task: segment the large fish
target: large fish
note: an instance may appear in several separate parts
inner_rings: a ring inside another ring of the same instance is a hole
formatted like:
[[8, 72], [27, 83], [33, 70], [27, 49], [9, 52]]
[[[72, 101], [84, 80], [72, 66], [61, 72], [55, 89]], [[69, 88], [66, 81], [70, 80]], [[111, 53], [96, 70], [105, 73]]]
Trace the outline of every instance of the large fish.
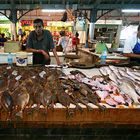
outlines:
[[122, 79], [121, 78], [119, 87], [122, 92], [129, 95], [134, 101], [135, 103], [140, 104], [140, 97], [136, 92], [135, 87], [131, 81], [126, 79]]
[[104, 75], [109, 75], [110, 81], [111, 79], [114, 83], [118, 84], [117, 78], [118, 79], [114, 72], [108, 67], [102, 67], [104, 68], [100, 68], [99, 71]]
[[129, 68], [126, 69], [127, 74], [134, 78], [136, 81], [140, 83], [140, 77], [137, 75], [135, 75], [134, 71]]
[[23, 118], [23, 111], [28, 103], [29, 101], [29, 95], [25, 87], [20, 87], [15, 90], [14, 91], [12, 95], [14, 102], [14, 107], [16, 112], [15, 115], [21, 118]]
[[12, 114], [14, 103], [13, 99], [9, 92], [10, 91], [3, 91], [1, 94], [1, 99], [0, 103], [1, 101], [1, 106], [7, 111], [9, 112], [8, 118], [6, 119], [11, 119], [12, 115], [11, 117]]
[[135, 81], [135, 79], [129, 75], [127, 74], [126, 70], [124, 71], [120, 69], [119, 68], [119, 72], [123, 78], [124, 77], [131, 79], [133, 81]]

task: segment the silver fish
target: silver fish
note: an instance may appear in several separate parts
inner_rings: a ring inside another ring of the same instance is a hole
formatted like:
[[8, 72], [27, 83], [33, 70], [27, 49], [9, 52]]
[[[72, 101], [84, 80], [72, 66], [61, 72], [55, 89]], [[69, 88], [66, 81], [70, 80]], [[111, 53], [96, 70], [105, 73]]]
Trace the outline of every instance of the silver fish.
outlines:
[[122, 79], [121, 78], [119, 87], [122, 92], [129, 95], [134, 101], [136, 103], [140, 104], [139, 99], [140, 101], [140, 96], [136, 93], [135, 88], [135, 87], [131, 81], [126, 79]]

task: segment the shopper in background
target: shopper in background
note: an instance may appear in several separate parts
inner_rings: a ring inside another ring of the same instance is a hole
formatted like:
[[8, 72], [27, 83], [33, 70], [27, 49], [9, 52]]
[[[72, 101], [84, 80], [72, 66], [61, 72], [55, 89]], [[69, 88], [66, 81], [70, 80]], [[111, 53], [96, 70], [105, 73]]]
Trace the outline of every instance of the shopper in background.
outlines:
[[67, 51], [70, 52], [74, 51], [73, 50], [72, 39], [72, 35], [70, 34], [69, 36], [68, 47]]
[[65, 31], [61, 31], [60, 34], [61, 38], [60, 36], [57, 46], [60, 46], [61, 45], [63, 49], [63, 53], [67, 54], [65, 53], [67, 53], [67, 49], [69, 41], [69, 38], [66, 36]]
[[139, 24], [137, 32], [135, 33], [131, 36], [130, 36], [126, 39], [123, 52], [124, 56], [126, 56], [130, 58], [130, 61], [135, 61], [139, 63], [140, 63], [140, 26]]
[[8, 41], [7, 40], [5, 37], [5, 34], [3, 33], [1, 34], [0, 35], [0, 46], [4, 47], [4, 42]]
[[36, 30], [31, 31], [28, 38], [27, 43], [27, 49], [25, 49], [29, 52], [33, 52], [33, 64], [50, 64], [50, 58], [49, 51], [53, 50], [52, 51], [56, 59], [58, 65], [60, 65], [60, 61], [58, 56], [57, 55], [54, 45], [52, 36], [50, 32], [50, 31], [44, 29], [43, 26], [44, 28], [43, 20], [41, 19], [35, 19], [33, 23], [34, 29]]
[[79, 33], [77, 31], [75, 35], [72, 39], [73, 50], [76, 51], [76, 55], [78, 52], [78, 44], [80, 43], [80, 39], [77, 37], [79, 37]]
[[28, 35], [27, 36], [26, 34], [22, 36], [21, 41], [21, 50], [24, 51], [25, 51], [27, 47], [27, 43]]
[[19, 41], [21, 41], [23, 36], [23, 32], [21, 28], [20, 27], [18, 31]]

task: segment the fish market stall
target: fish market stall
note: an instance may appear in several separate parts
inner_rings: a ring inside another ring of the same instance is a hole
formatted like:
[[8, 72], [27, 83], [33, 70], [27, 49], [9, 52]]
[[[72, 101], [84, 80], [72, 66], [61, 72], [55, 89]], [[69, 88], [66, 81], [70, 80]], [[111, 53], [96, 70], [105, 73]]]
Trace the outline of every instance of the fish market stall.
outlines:
[[140, 75], [139, 73], [140, 69], [127, 68], [123, 67], [107, 66], [99, 68], [87, 69], [80, 69], [61, 67], [57, 66], [31, 67], [10, 67], [6, 65], [2, 65], [0, 68], [0, 108], [1, 106], [0, 117], [1, 127], [6, 127], [9, 123], [9, 122], [13, 123], [14, 127], [40, 127], [58, 126], [62, 125], [71, 126], [79, 125], [84, 126], [95, 125], [97, 124], [103, 126], [103, 124], [110, 124], [114, 126], [122, 124], [129, 125], [140, 125], [140, 85]]

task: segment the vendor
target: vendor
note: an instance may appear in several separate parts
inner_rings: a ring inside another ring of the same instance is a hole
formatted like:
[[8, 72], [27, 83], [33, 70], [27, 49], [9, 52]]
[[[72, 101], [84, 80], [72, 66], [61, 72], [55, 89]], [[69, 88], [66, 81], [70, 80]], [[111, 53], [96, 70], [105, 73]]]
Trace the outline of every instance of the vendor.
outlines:
[[139, 63], [140, 63], [140, 26], [139, 24], [137, 32], [133, 34], [133, 35], [128, 37], [125, 42], [123, 53], [124, 53], [124, 56], [126, 56], [130, 58], [130, 61], [135, 61]]
[[27, 42], [27, 49], [25, 49], [29, 52], [33, 52], [33, 64], [45, 64], [49, 65], [51, 60], [50, 59], [49, 51], [51, 51], [52, 50], [55, 57], [58, 65], [60, 65], [60, 61], [55, 49], [53, 39], [51, 34], [50, 31], [43, 29], [44, 26], [43, 21], [42, 19], [35, 19], [33, 23], [34, 29], [36, 30], [34, 30], [31, 32], [30, 32]]

